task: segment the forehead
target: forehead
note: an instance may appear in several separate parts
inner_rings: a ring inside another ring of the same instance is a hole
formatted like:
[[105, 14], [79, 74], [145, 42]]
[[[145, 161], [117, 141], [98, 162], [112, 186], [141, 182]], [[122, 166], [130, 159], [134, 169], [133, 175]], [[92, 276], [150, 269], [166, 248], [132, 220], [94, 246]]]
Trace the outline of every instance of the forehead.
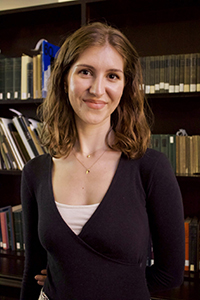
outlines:
[[114, 68], [118, 68], [122, 70], [124, 69], [124, 59], [114, 47], [108, 44], [107, 44], [103, 46], [92, 46], [83, 51], [79, 56], [76, 62], [75, 61], [75, 65], [82, 64], [94, 65], [94, 66]]

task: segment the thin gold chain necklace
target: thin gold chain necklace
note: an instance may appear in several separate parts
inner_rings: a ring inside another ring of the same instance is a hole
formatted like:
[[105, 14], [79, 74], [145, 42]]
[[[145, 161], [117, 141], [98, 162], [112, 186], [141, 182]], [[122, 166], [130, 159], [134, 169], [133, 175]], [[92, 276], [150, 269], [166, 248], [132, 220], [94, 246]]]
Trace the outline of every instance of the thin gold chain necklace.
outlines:
[[[102, 157], [106, 150], [104, 150], [101, 154], [92, 165], [88, 168], [77, 158], [74, 152], [73, 153], [73, 154], [78, 162], [85, 168], [86, 172], [84, 173], [89, 174], [90, 172], [92, 171], [90, 171], [92, 167], [96, 164], [101, 157]], [[89, 155], [88, 157], [90, 157]]]

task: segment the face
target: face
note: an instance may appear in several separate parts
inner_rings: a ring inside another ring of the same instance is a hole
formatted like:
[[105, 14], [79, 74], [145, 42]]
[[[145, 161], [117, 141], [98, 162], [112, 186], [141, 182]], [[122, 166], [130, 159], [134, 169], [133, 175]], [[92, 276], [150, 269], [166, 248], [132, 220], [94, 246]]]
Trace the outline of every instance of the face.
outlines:
[[122, 57], [111, 45], [106, 45], [104, 46], [93, 46], [85, 50], [71, 68], [67, 77], [68, 97], [75, 114], [76, 123], [82, 126], [86, 124], [90, 125], [107, 124], [110, 126], [110, 118], [113, 111], [115, 110], [119, 103], [124, 89], [124, 62]]

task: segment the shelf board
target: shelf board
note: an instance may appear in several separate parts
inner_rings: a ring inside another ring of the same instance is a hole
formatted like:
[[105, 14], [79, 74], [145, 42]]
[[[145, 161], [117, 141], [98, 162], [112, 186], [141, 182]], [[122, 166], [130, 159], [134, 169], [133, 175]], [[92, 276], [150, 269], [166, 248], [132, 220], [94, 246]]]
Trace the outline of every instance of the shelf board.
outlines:
[[186, 98], [200, 98], [200, 92], [187, 92], [183, 93], [184, 92], [180, 93], [158, 93], [150, 94], [146, 94], [146, 98], [149, 99], [168, 99], [181, 98], [179, 99]]
[[22, 105], [26, 104], [24, 105], [29, 104], [41, 104], [43, 101], [43, 99], [34, 99], [30, 98], [28, 99], [23, 99], [25, 100], [17, 99], [1, 100], [0, 101], [0, 105], [17, 105], [21, 104], [19, 105], [24, 104]]

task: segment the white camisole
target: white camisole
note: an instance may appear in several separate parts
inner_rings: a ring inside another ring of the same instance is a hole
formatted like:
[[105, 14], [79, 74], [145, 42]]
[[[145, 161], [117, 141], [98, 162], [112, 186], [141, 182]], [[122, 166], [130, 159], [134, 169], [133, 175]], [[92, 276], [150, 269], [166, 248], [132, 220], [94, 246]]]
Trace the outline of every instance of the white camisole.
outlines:
[[100, 203], [88, 205], [69, 205], [60, 203], [55, 201], [56, 204], [59, 212], [63, 219], [76, 235], [77, 233], [77, 235], [81, 232], [82, 228], [84, 225], [89, 219], [97, 208], [99, 204]]

